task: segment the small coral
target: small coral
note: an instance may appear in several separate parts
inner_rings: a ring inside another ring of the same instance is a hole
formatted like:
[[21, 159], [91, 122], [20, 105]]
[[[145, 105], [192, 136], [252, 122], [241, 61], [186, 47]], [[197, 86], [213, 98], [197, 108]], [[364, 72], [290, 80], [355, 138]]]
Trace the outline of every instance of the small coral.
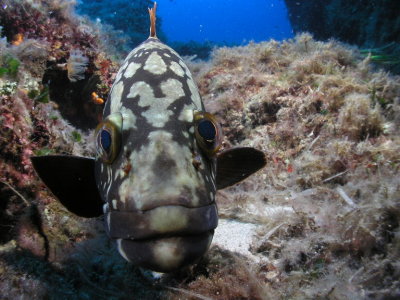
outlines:
[[68, 74], [68, 79], [72, 82], [76, 82], [76, 81], [84, 79], [84, 74], [86, 70], [88, 63], [88, 58], [83, 55], [82, 51], [78, 50], [74, 50], [72, 51], [71, 51], [69, 59], [67, 60], [67, 64], [66, 66]]

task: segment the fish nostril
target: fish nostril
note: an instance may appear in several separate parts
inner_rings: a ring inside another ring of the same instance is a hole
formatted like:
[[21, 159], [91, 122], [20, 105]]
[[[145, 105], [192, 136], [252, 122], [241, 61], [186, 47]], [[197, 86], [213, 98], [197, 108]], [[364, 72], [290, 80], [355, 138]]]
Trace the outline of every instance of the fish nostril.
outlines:
[[192, 163], [195, 169], [198, 171], [201, 169], [202, 165], [202, 163], [200, 155], [195, 155], [192, 160]]
[[178, 198], [178, 202], [184, 204], [189, 204], [191, 202], [189, 197], [188, 197], [185, 195], [180, 195]]
[[122, 167], [123, 173], [124, 171], [125, 176], [128, 176], [132, 168], [132, 166], [130, 162], [129, 161]]

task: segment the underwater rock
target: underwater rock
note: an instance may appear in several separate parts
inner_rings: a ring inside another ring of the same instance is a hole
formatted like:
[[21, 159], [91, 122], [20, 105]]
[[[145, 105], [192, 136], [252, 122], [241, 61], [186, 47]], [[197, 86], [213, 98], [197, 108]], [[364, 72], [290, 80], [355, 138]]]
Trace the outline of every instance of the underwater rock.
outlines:
[[400, 48], [399, 44], [400, 30], [400, 26], [398, 13], [400, 10], [400, 2], [388, 0], [384, 1], [360, 1], [354, 2], [339, 0], [323, 0], [307, 1], [285, 0], [288, 12], [290, 22], [295, 33], [310, 32], [317, 40], [327, 40], [334, 38], [352, 45], [357, 45], [362, 48], [361, 52], [366, 55], [370, 54], [373, 61], [381, 66], [399, 74], [400, 72]]
[[290, 22], [296, 34], [307, 31], [313, 34], [316, 39], [326, 40], [333, 37], [348, 43], [371, 48], [373, 47], [382, 46], [397, 40], [400, 35], [400, 26], [398, 20], [398, 11], [400, 11], [400, 3], [396, 1], [367, 1], [351, 2], [340, 0], [318, 0], [310, 2], [306, 1], [285, 0], [289, 15]]
[[[400, 148], [398, 113], [400, 89], [400, 78], [381, 71], [373, 72], [368, 59], [362, 60], [354, 49], [334, 41], [318, 42], [307, 33], [281, 43], [271, 41], [240, 47], [215, 49], [210, 63], [191, 62], [188, 66], [193, 70], [207, 108], [219, 116], [225, 133], [225, 144], [253, 146], [265, 150], [268, 158], [267, 168], [242, 184], [217, 193], [220, 214], [224, 219], [241, 221], [245, 229], [248, 223], [256, 224], [258, 229], [247, 250], [264, 262], [252, 273], [262, 277], [267, 286], [273, 286], [278, 293], [287, 297], [311, 299], [317, 297], [348, 299], [362, 299], [361, 285], [368, 297], [383, 298], [399, 294], [400, 282], [393, 277], [381, 284], [373, 284], [374, 271], [386, 269], [388, 262], [394, 275], [393, 262], [398, 259], [399, 243], [395, 241], [399, 231], [399, 203], [400, 183], [398, 179], [399, 167], [399, 157], [396, 153]], [[238, 255], [242, 261], [249, 263], [253, 259]], [[308, 288], [299, 288], [304, 279], [308, 282]], [[383, 227], [391, 231], [384, 234], [380, 220], [385, 220]], [[211, 290], [219, 285], [209, 283]], [[205, 293], [210, 298], [216, 294]]]
[[[94, 92], [104, 98], [108, 93], [117, 71], [117, 65], [114, 59], [118, 59], [119, 52], [112, 46], [122, 44], [117, 35], [112, 29], [107, 28], [108, 34], [102, 35], [104, 28], [99, 25], [95, 27], [89, 20], [74, 13], [75, 1], [60, 1], [46, 0], [39, 3], [21, 0], [2, 0], [0, 8], [0, 23], [1, 33], [3, 37], [1, 43], [9, 42], [11, 47], [8, 52], [13, 53], [23, 63], [24, 69], [37, 78], [41, 79], [41, 93], [49, 94], [53, 101], [59, 105], [59, 110], [65, 119], [81, 129], [88, 129], [96, 126], [101, 108], [91, 101], [91, 94]], [[0, 61], [5, 60], [5, 54], [2, 50]], [[86, 116], [78, 119], [77, 115]]]

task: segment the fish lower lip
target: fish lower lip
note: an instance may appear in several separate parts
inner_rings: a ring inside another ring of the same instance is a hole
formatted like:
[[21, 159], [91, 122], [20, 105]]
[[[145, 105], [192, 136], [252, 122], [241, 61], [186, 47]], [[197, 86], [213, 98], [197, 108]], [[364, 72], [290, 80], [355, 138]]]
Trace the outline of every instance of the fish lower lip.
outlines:
[[197, 260], [208, 250], [213, 236], [214, 230], [211, 230], [200, 234], [183, 236], [168, 236], [139, 240], [130, 240], [122, 239], [118, 240], [118, 249], [120, 253], [125, 259], [138, 266], [160, 272], [170, 272], [178, 269]]

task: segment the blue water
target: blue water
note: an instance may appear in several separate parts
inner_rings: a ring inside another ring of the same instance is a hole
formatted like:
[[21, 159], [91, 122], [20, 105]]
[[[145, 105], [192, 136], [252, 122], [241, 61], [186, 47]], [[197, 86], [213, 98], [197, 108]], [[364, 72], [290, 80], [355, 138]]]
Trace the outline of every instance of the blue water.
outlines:
[[251, 40], [256, 41], [260, 41], [272, 39], [281, 40], [294, 36], [288, 19], [286, 7], [283, 0], [193, 0], [158, 0], [158, 13], [163, 21], [162, 27], [170, 40], [185, 42], [191, 40], [199, 42], [209, 41], [239, 44], [245, 43]]
[[[203, 42], [215, 42], [221, 44], [243, 44], [252, 40], [257, 42], [272, 39], [280, 40], [291, 38], [293, 34], [288, 18], [286, 7], [283, 0], [251, 0], [247, 1], [241, 0], [158, 0], [157, 15], [161, 21], [161, 29], [169, 41], [186, 42], [190, 41]], [[132, 38], [133, 46], [148, 37], [148, 24], [147, 7], [152, 6], [152, 2], [147, 0], [79, 0], [78, 12], [89, 16], [94, 20], [99, 20], [103, 23], [108, 23], [119, 29]]]

